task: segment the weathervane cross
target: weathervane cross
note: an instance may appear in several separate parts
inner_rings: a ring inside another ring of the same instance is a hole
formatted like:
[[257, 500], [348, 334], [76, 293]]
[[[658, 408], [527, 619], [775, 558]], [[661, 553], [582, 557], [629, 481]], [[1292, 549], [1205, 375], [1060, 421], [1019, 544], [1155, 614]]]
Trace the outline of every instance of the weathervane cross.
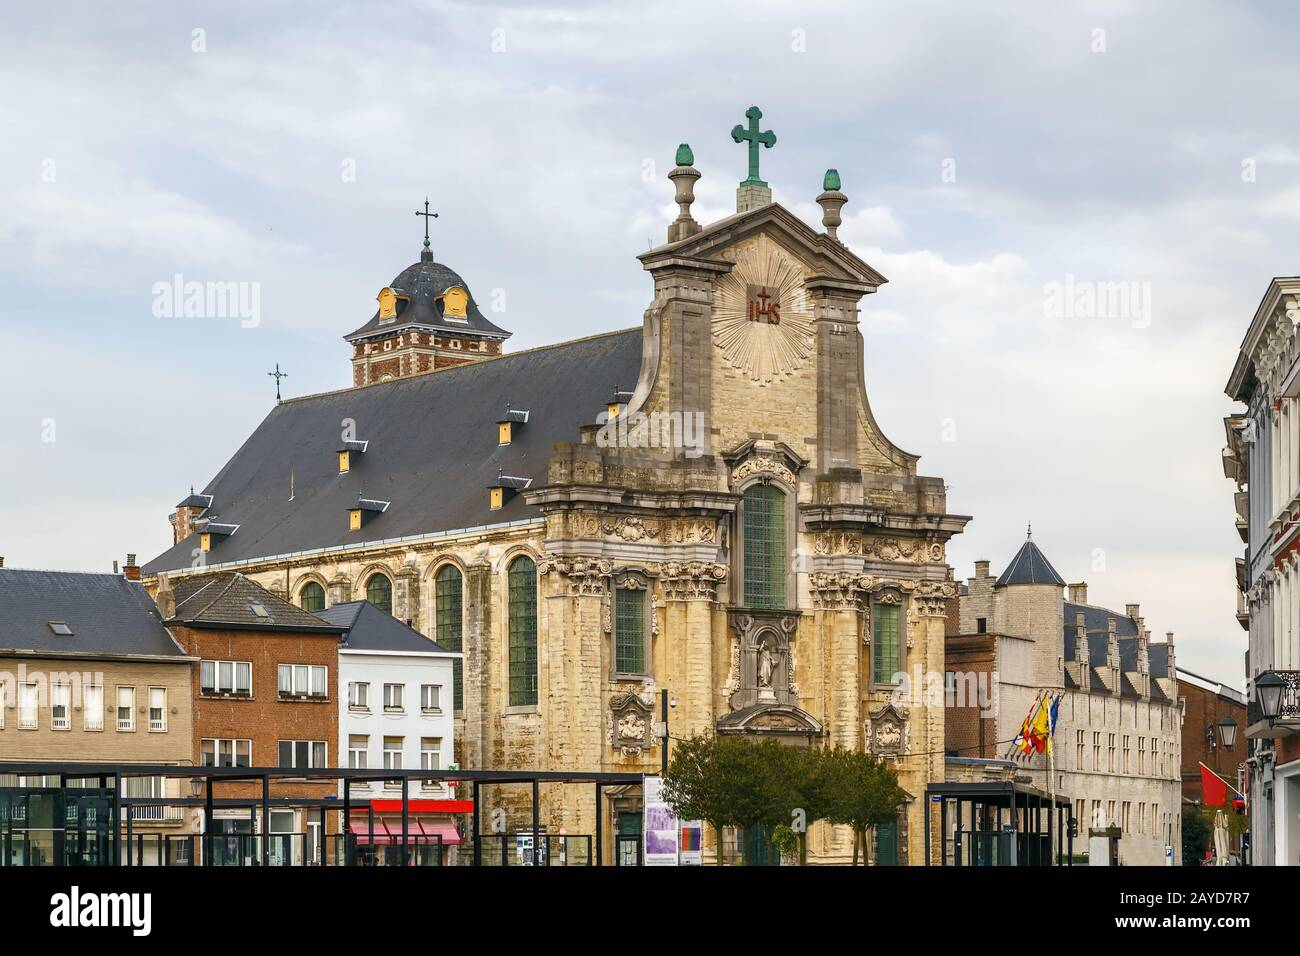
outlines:
[[429, 226], [429, 222], [430, 218], [438, 218], [438, 213], [429, 211], [429, 200], [427, 196], [424, 202], [424, 211], [416, 210], [415, 215], [424, 217], [424, 240], [423, 244], [426, 249], [430, 247]]
[[749, 121], [748, 128], [738, 124], [732, 130], [732, 138], [737, 143], [748, 141], [748, 178], [741, 183], [742, 187], [749, 185], [764, 187], [769, 185], [759, 177], [759, 145], [770, 148], [776, 144], [776, 134], [770, 130], [760, 132], [759, 126], [763, 113], [757, 106], [752, 106], [744, 113]]
[[276, 398], [277, 402], [281, 402], [280, 381], [283, 378], [288, 377], [288, 373], [281, 372], [277, 361], [274, 372], [267, 372], [268, 376], [275, 378], [276, 382]]

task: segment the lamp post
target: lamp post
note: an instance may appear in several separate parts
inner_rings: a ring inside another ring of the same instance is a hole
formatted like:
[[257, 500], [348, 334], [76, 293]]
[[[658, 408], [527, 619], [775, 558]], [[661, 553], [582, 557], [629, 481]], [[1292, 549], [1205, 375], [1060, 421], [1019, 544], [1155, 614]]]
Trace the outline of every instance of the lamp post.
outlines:
[[1221, 742], [1225, 749], [1230, 750], [1234, 748], [1238, 728], [1237, 721], [1230, 715], [1226, 715], [1217, 724], [1218, 735]]
[[1267, 671], [1255, 678], [1254, 686], [1261, 713], [1270, 726], [1274, 725], [1280, 712], [1282, 696], [1286, 686], [1284, 682], [1278, 675], [1271, 671]]

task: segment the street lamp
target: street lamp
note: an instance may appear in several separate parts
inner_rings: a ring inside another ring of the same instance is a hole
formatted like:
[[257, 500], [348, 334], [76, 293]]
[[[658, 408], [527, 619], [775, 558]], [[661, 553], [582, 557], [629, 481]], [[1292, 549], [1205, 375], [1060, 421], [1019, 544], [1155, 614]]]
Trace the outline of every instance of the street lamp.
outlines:
[[1274, 672], [1269, 671], [1257, 676], [1254, 682], [1255, 689], [1261, 712], [1265, 719], [1271, 727], [1276, 721], [1280, 712], [1282, 696], [1286, 686], [1283, 680]]
[[1229, 750], [1233, 749], [1236, 739], [1238, 726], [1236, 721], [1231, 715], [1227, 715], [1218, 722], [1217, 726], [1220, 740], [1225, 748]]

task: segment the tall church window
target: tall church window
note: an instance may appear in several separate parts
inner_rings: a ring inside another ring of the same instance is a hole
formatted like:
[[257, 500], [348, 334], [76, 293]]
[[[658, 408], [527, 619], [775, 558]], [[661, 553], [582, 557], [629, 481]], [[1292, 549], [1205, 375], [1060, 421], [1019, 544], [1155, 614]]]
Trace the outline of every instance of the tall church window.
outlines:
[[900, 604], [876, 602], [872, 609], [872, 638], [873, 682], [880, 684], [895, 684], [895, 675], [901, 671]]
[[366, 594], [367, 600], [381, 610], [388, 614], [392, 614], [392, 584], [389, 578], [382, 573], [376, 573], [369, 578], [366, 588]]
[[520, 556], [511, 563], [508, 570], [508, 634], [509, 706], [534, 705], [538, 703], [537, 673], [537, 592], [536, 565], [528, 557]]
[[743, 538], [743, 589], [744, 603], [746, 607], [782, 609], [786, 606], [785, 570], [786, 536], [785, 493], [773, 485], [755, 484], [744, 492], [742, 508]]
[[614, 588], [613, 598], [614, 608], [614, 652], [616, 673], [622, 675], [644, 675], [648, 673], [646, 594], [645, 586], [638, 582], [632, 587], [626, 586], [628, 582], [623, 582]]
[[[461, 651], [463, 634], [463, 577], [459, 569], [453, 565], [447, 563], [435, 575], [435, 639], [440, 646], [449, 651]], [[463, 661], [456, 658], [453, 662], [453, 708], [459, 710], [463, 708]]]
[[325, 591], [319, 583], [312, 581], [305, 584], [300, 593], [300, 604], [303, 609], [310, 612], [325, 610]]

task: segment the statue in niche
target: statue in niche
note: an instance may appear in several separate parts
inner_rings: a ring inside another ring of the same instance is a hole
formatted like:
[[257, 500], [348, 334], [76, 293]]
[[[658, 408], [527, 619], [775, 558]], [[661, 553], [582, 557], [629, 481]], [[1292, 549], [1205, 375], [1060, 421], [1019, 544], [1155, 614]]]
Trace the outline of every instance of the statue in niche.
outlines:
[[777, 657], [773, 652], [768, 641], [764, 641], [759, 644], [756, 665], [756, 674], [760, 700], [775, 700], [773, 681], [778, 662]]

